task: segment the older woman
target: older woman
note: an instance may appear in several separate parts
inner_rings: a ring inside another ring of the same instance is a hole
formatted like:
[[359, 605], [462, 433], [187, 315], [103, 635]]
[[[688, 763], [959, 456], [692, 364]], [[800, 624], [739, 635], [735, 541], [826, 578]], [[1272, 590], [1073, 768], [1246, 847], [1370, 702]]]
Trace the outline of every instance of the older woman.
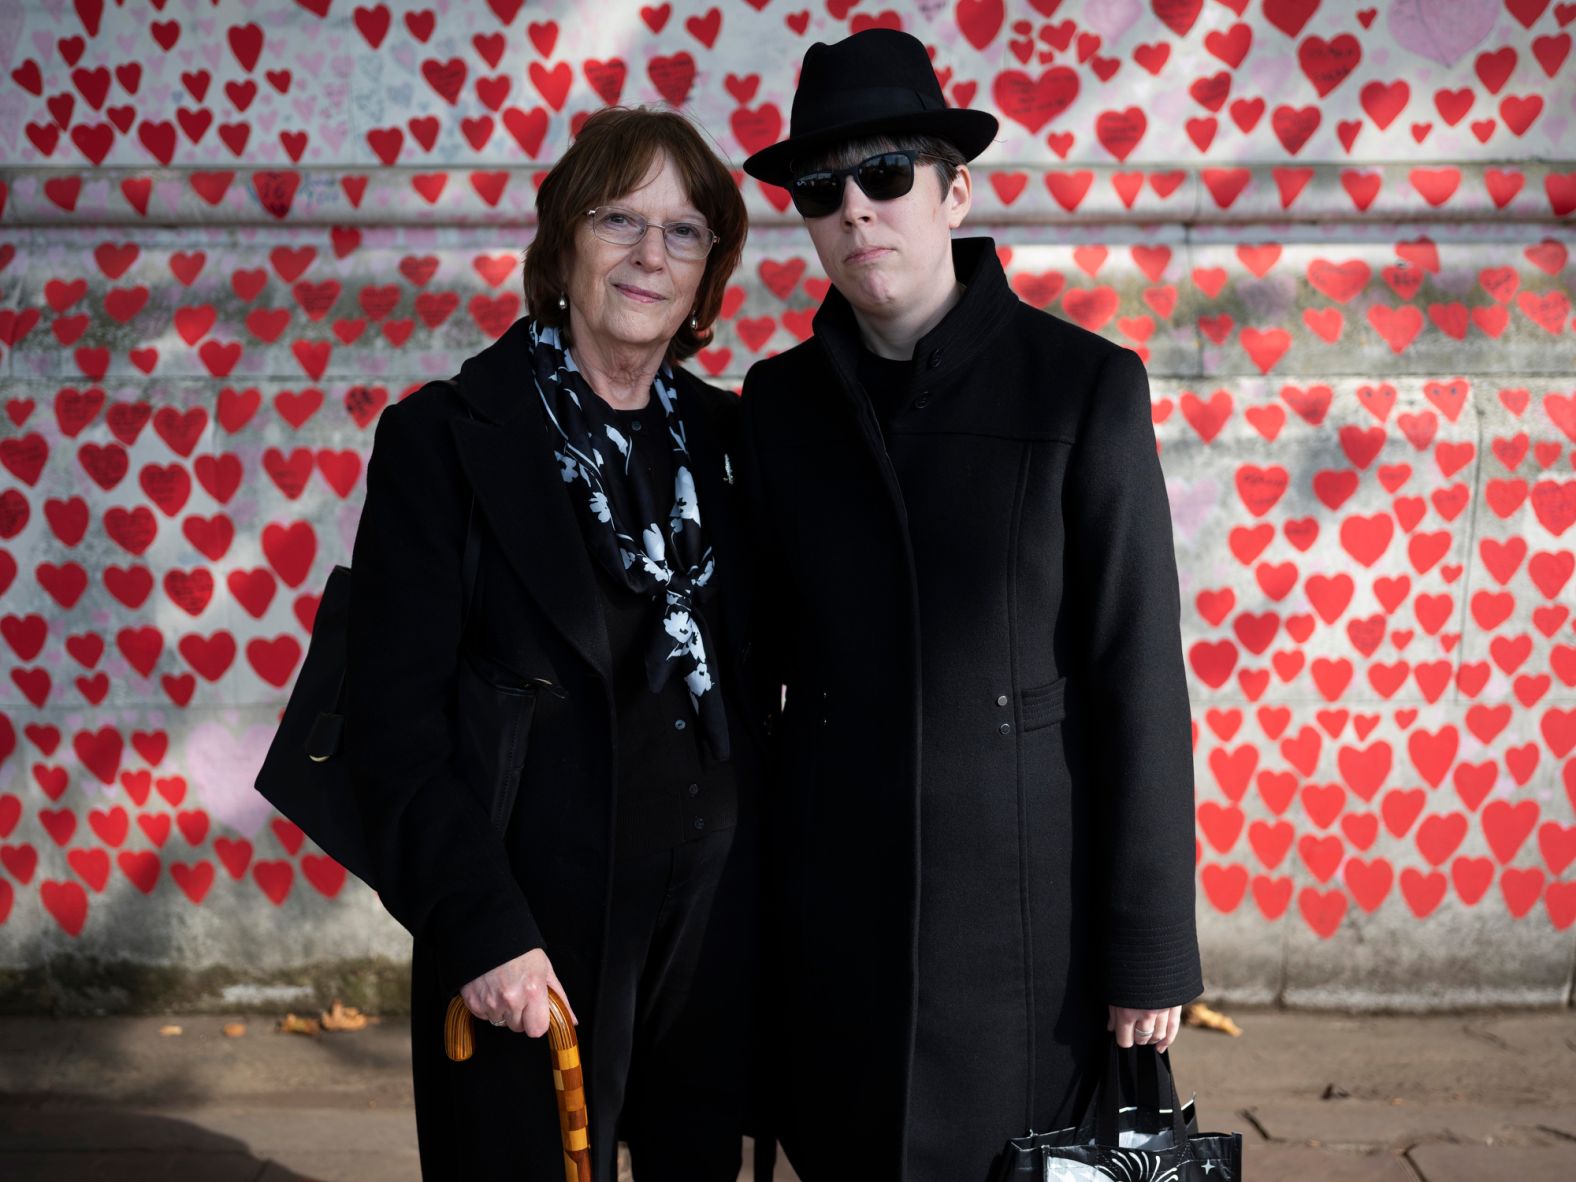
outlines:
[[[754, 940], [757, 735], [740, 691], [744, 624], [731, 484], [738, 401], [677, 367], [707, 340], [746, 233], [746, 213], [733, 178], [688, 122], [671, 112], [616, 109], [595, 114], [538, 190], [538, 232], [525, 257], [526, 318], [464, 364], [456, 381], [432, 383], [381, 416], [354, 555], [347, 742], [385, 906], [413, 933], [412, 1035], [418, 1132], [425, 1178], [515, 1179], [563, 1176], [546, 1032], [548, 986], [563, 994], [580, 1022], [596, 1179], [614, 1178], [616, 1138], [627, 1139], [640, 1179], [736, 1179], [749, 1058]], [[478, 1020], [474, 1058], [449, 1063], [441, 1047], [444, 1005], [457, 990]], [[474, 764], [506, 769], [492, 784], [469, 771]]]

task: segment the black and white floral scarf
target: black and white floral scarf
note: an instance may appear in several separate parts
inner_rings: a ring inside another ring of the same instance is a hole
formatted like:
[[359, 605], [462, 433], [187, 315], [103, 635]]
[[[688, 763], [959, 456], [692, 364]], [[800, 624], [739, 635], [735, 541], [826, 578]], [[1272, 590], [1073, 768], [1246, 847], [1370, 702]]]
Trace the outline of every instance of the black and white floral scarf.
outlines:
[[663, 598], [660, 626], [655, 629], [645, 659], [649, 689], [660, 692], [674, 675], [682, 675], [709, 751], [716, 760], [730, 757], [726, 715], [709, 660], [712, 646], [700, 594], [714, 576], [714, 556], [702, 524], [672, 369], [664, 365], [653, 380], [652, 395], [664, 409], [676, 476], [672, 492], [652, 487], [643, 466], [631, 464], [637, 437], [626, 437], [609, 422], [593, 428], [586, 409], [598, 397], [562, 343], [560, 330], [533, 322], [529, 326], [533, 379], [554, 436], [555, 454], [572, 495], [587, 497], [588, 512], [582, 515], [588, 549], [615, 582], [633, 592]]

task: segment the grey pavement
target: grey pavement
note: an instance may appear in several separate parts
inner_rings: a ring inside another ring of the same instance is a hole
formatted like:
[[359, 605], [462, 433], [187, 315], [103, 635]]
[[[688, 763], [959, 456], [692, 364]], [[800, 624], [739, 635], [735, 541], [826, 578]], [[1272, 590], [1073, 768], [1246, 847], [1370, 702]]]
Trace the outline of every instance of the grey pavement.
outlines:
[[[107, 1180], [129, 1182], [412, 1182], [418, 1178], [404, 1020], [396, 1019], [363, 1031], [310, 1038], [276, 1034], [267, 1018], [183, 1017], [0, 1018], [0, 1178], [8, 1182]], [[1234, 1011], [1242, 1038], [1186, 1029], [1172, 1056], [1183, 1090], [1195, 1092], [1203, 1128], [1243, 1133], [1247, 1182], [1539, 1182], [1576, 1179], [1576, 1013], [1561, 1011], [1357, 1017], [1309, 1013]], [[229, 1039], [220, 1032], [229, 1019], [247, 1022], [247, 1035]], [[158, 1034], [165, 1022], [183, 1026], [178, 1038]], [[794, 1177], [784, 1163], [775, 1179]]]

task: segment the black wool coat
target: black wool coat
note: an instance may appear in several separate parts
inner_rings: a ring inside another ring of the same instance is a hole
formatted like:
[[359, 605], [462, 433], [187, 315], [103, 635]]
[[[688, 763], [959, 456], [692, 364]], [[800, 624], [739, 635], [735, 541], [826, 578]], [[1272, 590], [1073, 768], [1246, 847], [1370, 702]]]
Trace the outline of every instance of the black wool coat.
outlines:
[[[593, 1123], [602, 1082], [627, 1067], [599, 1050], [602, 949], [608, 923], [618, 736], [602, 600], [574, 506], [565, 490], [538, 397], [530, 383], [525, 320], [462, 366], [459, 383], [433, 382], [381, 414], [369, 467], [367, 496], [354, 547], [346, 744], [384, 905], [415, 937], [412, 1008], [414, 1072], [425, 1167], [441, 1143], [444, 1176], [475, 1178], [537, 1176], [522, 1166], [519, 1145], [529, 1140], [544, 1178], [563, 1176], [546, 1042], [476, 1024], [476, 1059], [451, 1065], [442, 1053], [442, 1009], [463, 984], [534, 947], [545, 948], [579, 1018]], [[674, 370], [702, 515], [717, 561], [713, 632], [738, 769], [741, 819], [750, 811], [760, 764], [760, 720], [738, 693], [749, 598], [732, 482], [741, 419], [737, 397]], [[487, 744], [525, 745], [511, 821], [501, 839], [490, 824], [498, 787], [468, 773], [469, 755]], [[497, 734], [495, 705], [523, 693], [532, 702], [521, 733]], [[467, 520], [480, 540], [479, 568], [468, 616], [461, 602]], [[610, 1162], [597, 1162], [597, 1178], [613, 1176]]]
[[954, 261], [966, 294], [915, 350], [912, 386], [884, 437], [856, 374], [860, 335], [848, 301], [831, 290], [805, 343], [752, 367], [743, 394], [753, 536], [762, 559], [757, 659], [774, 666], [786, 686], [769, 815], [777, 1003], [772, 1060], [781, 1142], [806, 1182], [841, 1179], [983, 1182], [1007, 1138], [1072, 1124], [1105, 1043], [1106, 1004], [1161, 1008], [1188, 1001], [1202, 991], [1193, 912], [1195, 859], [1190, 715], [1179, 629], [1179, 594], [1168, 505], [1154, 439], [1145, 371], [1137, 355], [1017, 300], [988, 238], [955, 242]]

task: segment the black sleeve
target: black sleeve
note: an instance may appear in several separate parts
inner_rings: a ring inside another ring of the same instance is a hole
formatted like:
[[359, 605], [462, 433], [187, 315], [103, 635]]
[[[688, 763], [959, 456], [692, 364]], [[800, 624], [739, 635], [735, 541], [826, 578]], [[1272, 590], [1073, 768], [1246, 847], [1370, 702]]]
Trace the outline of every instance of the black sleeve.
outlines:
[[383, 904], [413, 934], [433, 941], [455, 988], [544, 942], [484, 808], [451, 769], [455, 733], [451, 718], [462, 617], [462, 555], [471, 494], [461, 475], [445, 421], [405, 403], [386, 409], [379, 421], [368, 469], [367, 495], [353, 550], [346, 745]]
[[1105, 963], [1109, 1004], [1158, 1010], [1191, 1000], [1203, 992], [1194, 910], [1195, 827], [1191, 719], [1180, 632], [1180, 599], [1168, 500], [1155, 443], [1146, 371], [1136, 354], [1122, 348], [1102, 364], [1071, 455], [1066, 490], [1069, 586], [1076, 588], [1082, 676], [1092, 768], [1097, 779], [1106, 870]]

